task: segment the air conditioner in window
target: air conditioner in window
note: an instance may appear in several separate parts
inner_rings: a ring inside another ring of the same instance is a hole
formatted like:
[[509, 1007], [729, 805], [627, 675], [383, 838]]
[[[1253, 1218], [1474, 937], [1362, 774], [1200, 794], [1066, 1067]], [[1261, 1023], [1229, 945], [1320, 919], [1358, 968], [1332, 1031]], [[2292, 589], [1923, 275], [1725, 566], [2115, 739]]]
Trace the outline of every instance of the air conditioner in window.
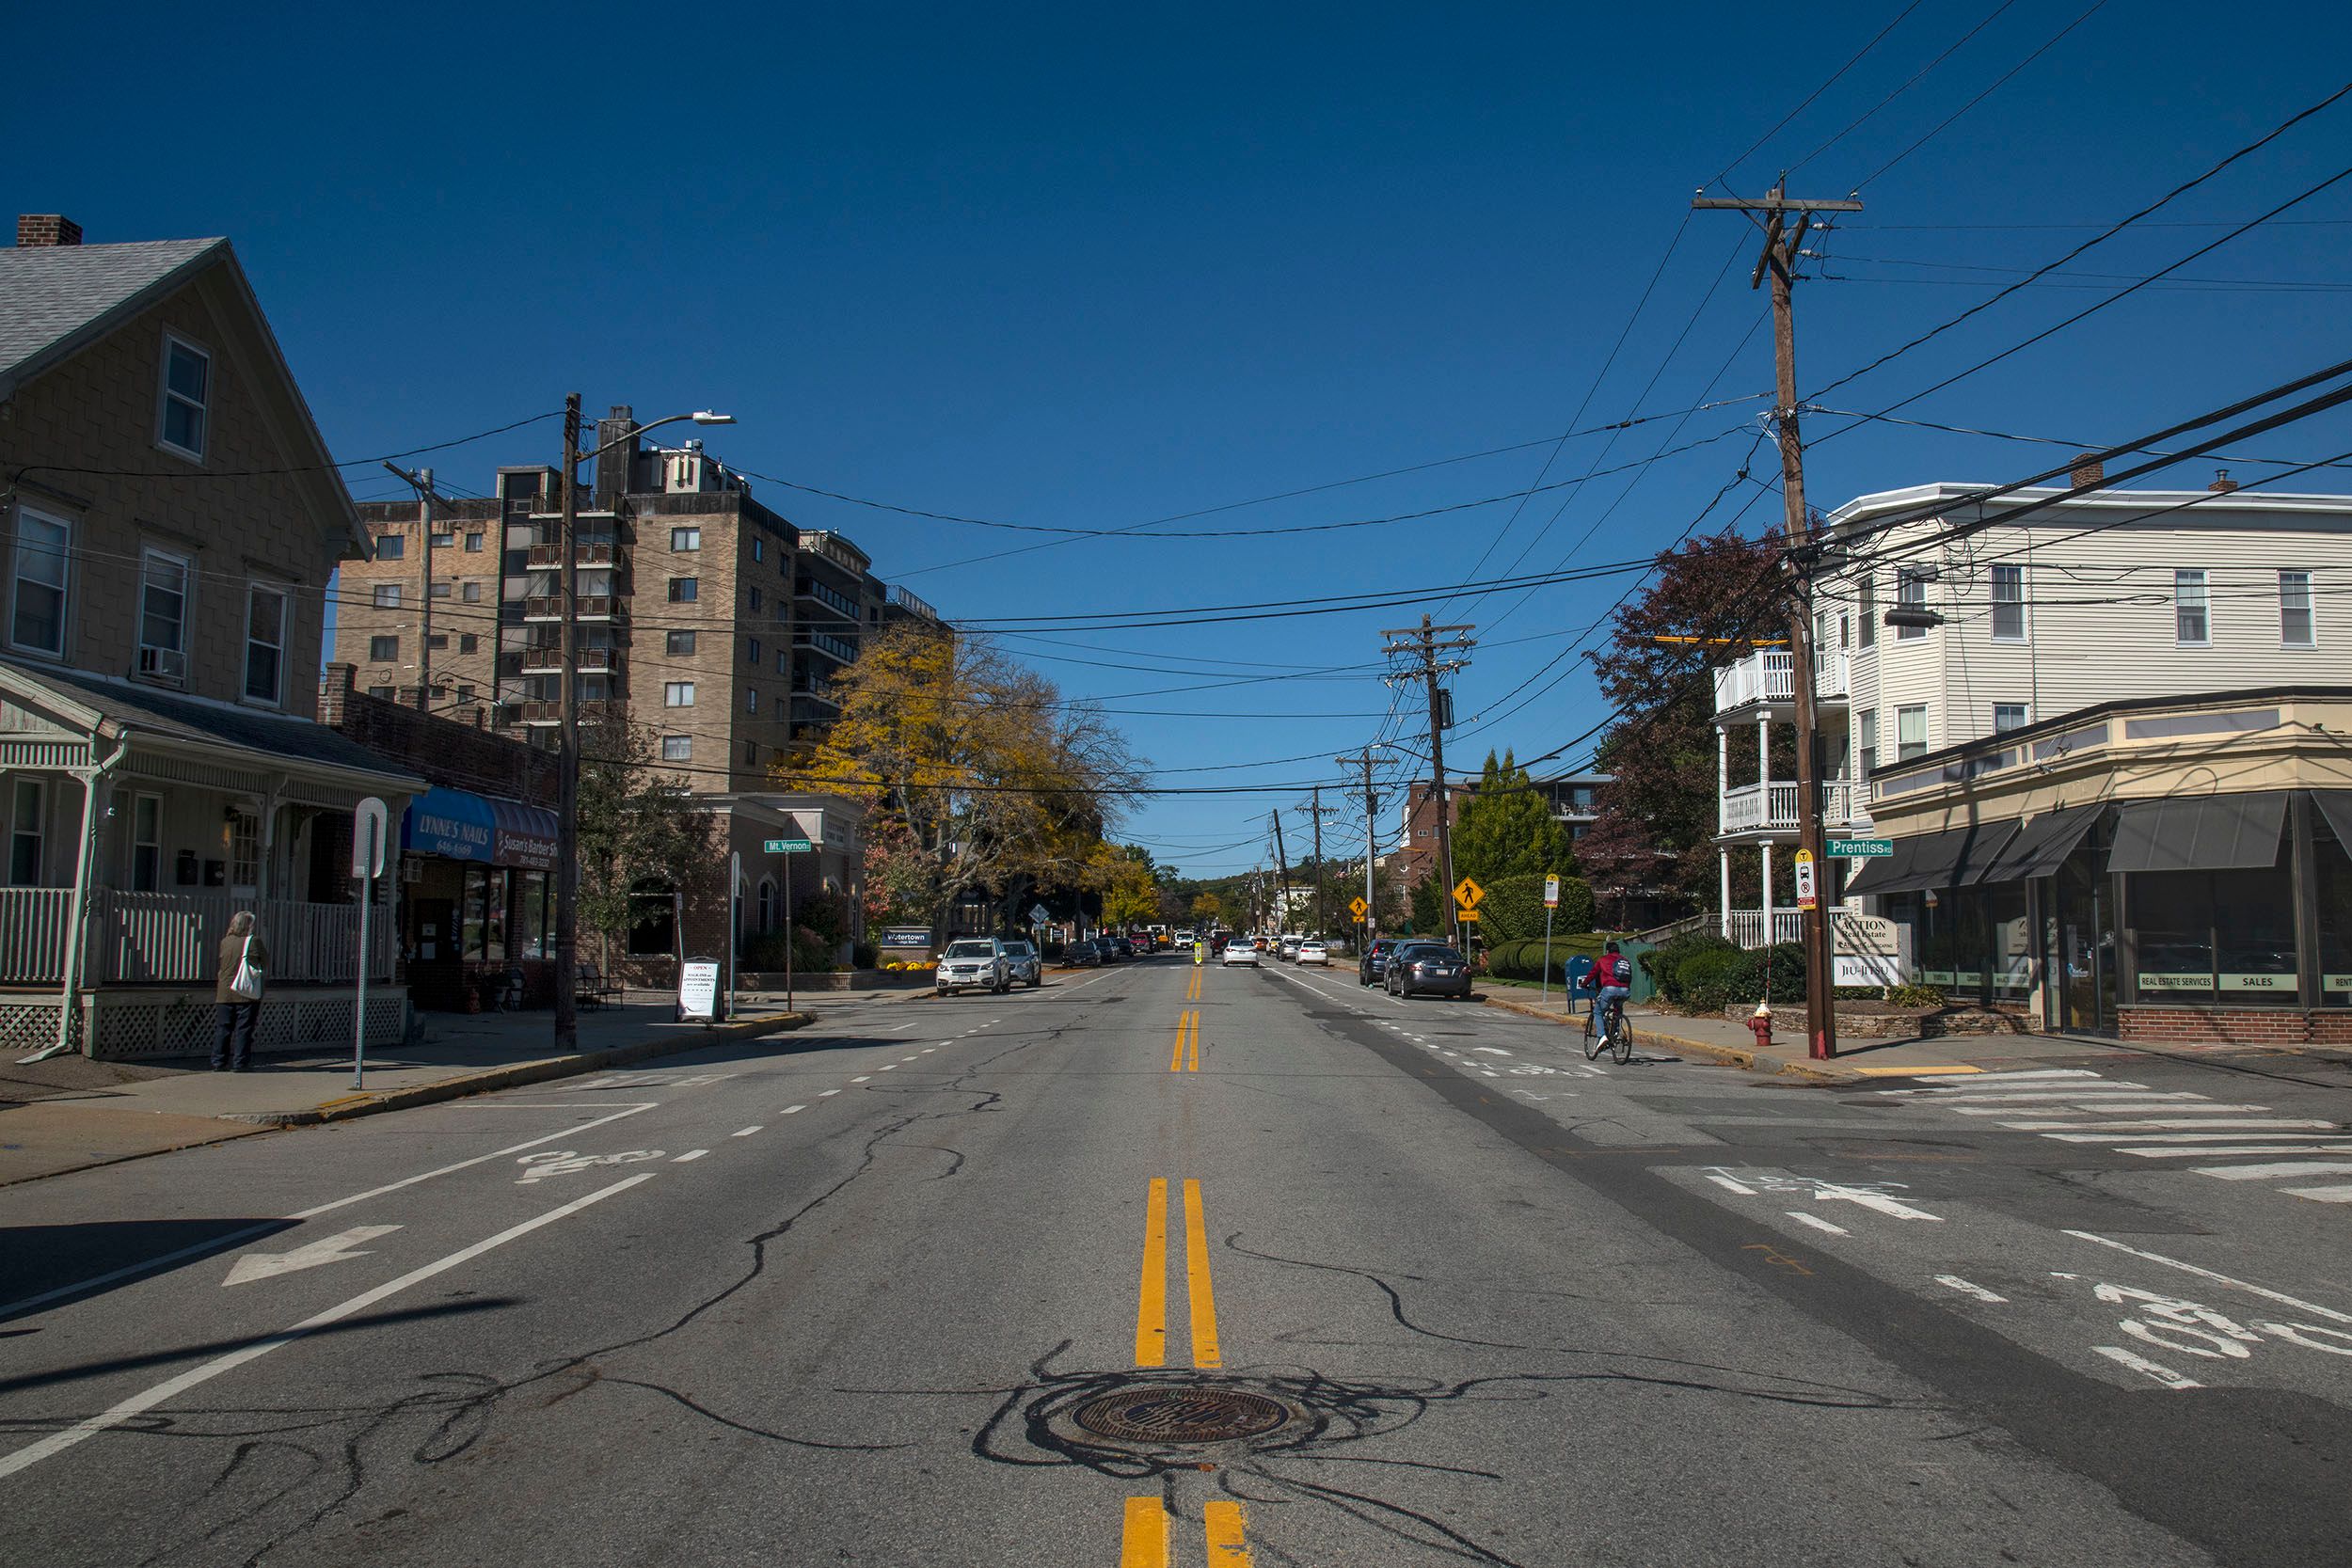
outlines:
[[184, 655], [178, 650], [142, 647], [137, 651], [137, 672], [140, 675], [179, 681], [184, 678]]

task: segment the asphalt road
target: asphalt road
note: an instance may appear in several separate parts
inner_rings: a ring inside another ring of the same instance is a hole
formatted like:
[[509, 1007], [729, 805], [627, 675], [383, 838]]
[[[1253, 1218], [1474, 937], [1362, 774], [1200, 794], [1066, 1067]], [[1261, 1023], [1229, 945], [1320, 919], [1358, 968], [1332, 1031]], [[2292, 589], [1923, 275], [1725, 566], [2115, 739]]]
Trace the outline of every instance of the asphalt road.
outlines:
[[1688, 1061], [1588, 1066], [1558, 1027], [1454, 1002], [1396, 1003], [1338, 973], [1218, 971], [1159, 958], [1000, 997], [879, 1004], [828, 1018], [825, 1033], [721, 1048], [636, 1070], [167, 1155], [0, 1192], [0, 1533], [8, 1561], [76, 1564], [2341, 1564], [2352, 1557], [2351, 1089], [2321, 1069], [2139, 1058], [1830, 1090]]

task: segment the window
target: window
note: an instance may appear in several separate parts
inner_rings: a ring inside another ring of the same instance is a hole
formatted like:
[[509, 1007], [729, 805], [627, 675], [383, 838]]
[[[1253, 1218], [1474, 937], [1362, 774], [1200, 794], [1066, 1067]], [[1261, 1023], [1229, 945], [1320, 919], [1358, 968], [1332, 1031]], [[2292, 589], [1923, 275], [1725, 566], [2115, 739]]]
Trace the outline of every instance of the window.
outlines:
[[1879, 740], [1877, 709], [1866, 709], [1860, 713], [1858, 738], [1860, 777], [1866, 781], [1873, 775], [1877, 767]]
[[250, 891], [258, 887], [260, 854], [260, 818], [257, 813], [232, 808], [228, 829], [230, 884], [234, 889]]
[[185, 678], [185, 642], [189, 563], [184, 558], [150, 548], [142, 555], [139, 631], [136, 670], [140, 675], [176, 681]]
[[19, 647], [62, 657], [65, 651], [72, 534], [69, 523], [20, 507], [17, 518], [10, 618], [10, 640]]
[[756, 717], [760, 711], [758, 694], [755, 688], [745, 687], [745, 700], [746, 711], [750, 716]]
[[1993, 706], [1993, 727], [1995, 735], [2026, 727], [2029, 721], [2028, 705], [1997, 703]]
[[753, 559], [755, 562], [765, 562], [765, 552], [764, 540], [755, 537], [752, 541]]
[[781, 675], [786, 675], [789, 674], [788, 650], [779, 646], [775, 658], [776, 673]]
[[437, 580], [430, 585], [429, 597], [436, 599], [445, 599], [452, 596], [453, 584], [447, 580]]
[[374, 558], [378, 560], [399, 560], [405, 558], [405, 534], [398, 532], [387, 532], [377, 536], [374, 542]]
[[468, 552], [478, 553], [484, 549], [484, 532], [476, 531], [468, 532], [465, 536], [464, 549]]
[[2278, 575], [2279, 586], [2281, 644], [2286, 647], [2306, 648], [2315, 646], [2312, 609], [2312, 573], [2307, 570], [2280, 570]]
[[748, 639], [747, 653], [747, 662], [755, 666], [759, 665], [763, 658], [763, 645], [758, 638]]
[[395, 662], [399, 657], [399, 637], [395, 636], [373, 636], [370, 641], [370, 660], [377, 663]]
[[691, 736], [682, 735], [665, 735], [660, 737], [660, 757], [665, 762], [683, 762], [691, 760], [692, 741]]
[[2207, 572], [2199, 569], [2175, 571], [2175, 603], [2176, 642], [2182, 645], [2207, 645], [2210, 640]]
[[669, 707], [686, 707], [695, 705], [695, 683], [689, 681], [666, 682], [664, 689], [664, 705]]
[[699, 595], [699, 581], [696, 577], [670, 578], [667, 583], [667, 595], [670, 602], [695, 602]]
[[44, 859], [46, 791], [45, 780], [20, 777], [14, 784], [10, 808], [9, 884], [27, 887], [40, 885]]
[[159, 445], [199, 462], [203, 459], [209, 403], [210, 356], [203, 351], [168, 333], [165, 339], [163, 380], [160, 391]]
[[696, 632], [671, 630], [665, 634], [665, 653], [671, 656], [688, 656], [696, 652]]
[[747, 740], [744, 743], [744, 766], [749, 767], [755, 767], [758, 759], [758, 747], [756, 741]]
[[454, 543], [454, 534], [450, 531], [437, 531], [431, 534], [430, 539], [432, 548], [451, 547]]
[[1865, 649], [1873, 648], [1876, 639], [1878, 625], [1875, 602], [1875, 575], [1863, 576], [1858, 582], [1858, 646]]
[[396, 688], [389, 685], [374, 685], [368, 688], [368, 696], [382, 701], [391, 702], [396, 700]]
[[671, 549], [675, 552], [698, 551], [701, 547], [701, 533], [698, 527], [674, 527], [671, 531]]
[[477, 689], [476, 686], [461, 684], [455, 688], [455, 696], [460, 703], [471, 703], [476, 699]]
[[463, 654], [473, 654], [478, 651], [479, 640], [477, 634], [460, 634], [458, 641], [458, 653]]
[[749, 610], [755, 613], [763, 609], [764, 601], [761, 590], [755, 586], [749, 589]]
[[372, 603], [374, 608], [392, 609], [400, 608], [402, 601], [402, 588], [400, 584], [375, 584], [373, 589]]
[[[1926, 610], [1926, 578], [1923, 574], [1909, 570], [1898, 570], [1898, 608], [1908, 610]], [[1927, 628], [1922, 626], [1897, 626], [1897, 641], [1915, 640], [1926, 636]]]
[[462, 585], [460, 596], [464, 603], [481, 603], [483, 584], [480, 580], [467, 580]]
[[1992, 621], [1992, 639], [1997, 641], [2024, 641], [2026, 637], [2026, 629], [2023, 567], [1995, 565], [1991, 568]]
[[246, 644], [244, 692], [247, 700], [276, 705], [282, 701], [282, 659], [285, 641], [287, 595], [280, 590], [258, 586], [249, 587], [246, 624]]
[[432, 634], [425, 639], [426, 646], [433, 650], [445, 650], [449, 644], [449, 634]]
[[1928, 709], [1924, 705], [1898, 706], [1898, 760], [1905, 760], [1924, 753], [1928, 749], [1927, 727]]
[[131, 818], [131, 846], [127, 879], [132, 892], [160, 892], [162, 796], [151, 794], [139, 794], [133, 797]]

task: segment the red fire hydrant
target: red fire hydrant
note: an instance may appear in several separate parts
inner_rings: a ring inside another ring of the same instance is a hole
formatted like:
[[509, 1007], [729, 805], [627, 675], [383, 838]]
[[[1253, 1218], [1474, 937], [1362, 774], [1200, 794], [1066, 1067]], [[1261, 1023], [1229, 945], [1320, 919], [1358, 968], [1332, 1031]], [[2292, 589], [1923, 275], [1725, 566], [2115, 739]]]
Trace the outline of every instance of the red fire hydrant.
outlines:
[[1759, 1003], [1758, 1006], [1748, 1022], [1748, 1025], [1754, 1035], [1757, 1049], [1769, 1048], [1772, 1042], [1772, 1013], [1768, 1003]]

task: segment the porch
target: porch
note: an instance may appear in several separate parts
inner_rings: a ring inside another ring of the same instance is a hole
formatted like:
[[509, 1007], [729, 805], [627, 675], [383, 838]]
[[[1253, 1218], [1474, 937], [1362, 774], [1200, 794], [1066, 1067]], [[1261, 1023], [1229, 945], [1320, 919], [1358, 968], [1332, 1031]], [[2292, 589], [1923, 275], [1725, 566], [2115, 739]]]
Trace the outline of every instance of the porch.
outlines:
[[[1791, 703], [1794, 695], [1793, 655], [1785, 650], [1765, 649], [1714, 670], [1715, 711], [1719, 716], [1756, 704]], [[1816, 648], [1814, 684], [1816, 698], [1842, 705], [1849, 689], [1848, 659], [1843, 650]]]
[[[268, 971], [272, 984], [350, 984], [358, 976], [359, 906], [356, 902], [313, 903], [226, 894], [184, 894], [91, 889], [82, 976], [84, 985], [214, 983], [218, 951], [231, 915], [247, 909], [256, 916], [256, 933], [271, 956]], [[72, 888], [0, 888], [0, 987], [63, 984], [73, 892]], [[392, 977], [396, 937], [388, 903], [380, 902], [369, 934], [369, 979], [387, 982]]]
[[[1794, 832], [1798, 828], [1799, 785], [1793, 781], [1773, 781], [1725, 788], [1719, 797], [1719, 832], [1725, 834], [1744, 832]], [[1843, 827], [1855, 820], [1853, 809], [1860, 796], [1847, 780], [1832, 780], [1821, 784], [1823, 818], [1825, 825]]]

